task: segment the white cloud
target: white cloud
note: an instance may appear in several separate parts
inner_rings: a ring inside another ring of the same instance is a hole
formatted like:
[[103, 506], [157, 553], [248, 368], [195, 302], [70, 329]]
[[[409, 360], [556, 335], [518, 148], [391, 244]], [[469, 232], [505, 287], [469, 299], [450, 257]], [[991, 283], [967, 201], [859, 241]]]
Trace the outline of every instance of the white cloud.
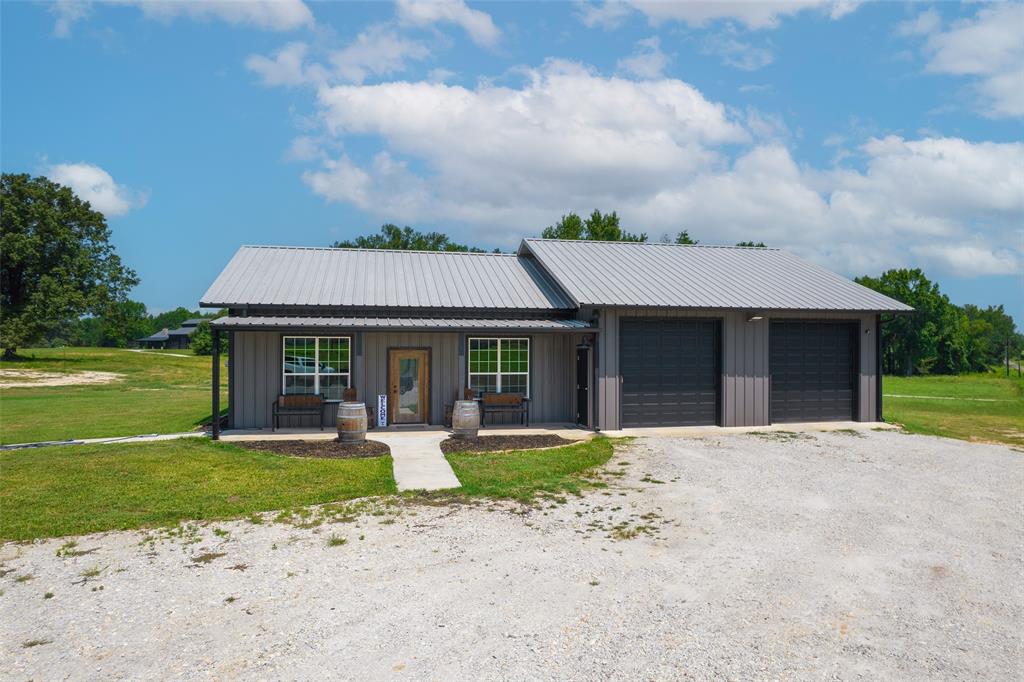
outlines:
[[50, 165], [45, 173], [54, 182], [71, 188], [78, 197], [90, 203], [92, 208], [102, 213], [109, 218], [123, 215], [135, 208], [142, 208], [148, 202], [148, 193], [137, 192], [116, 183], [110, 174], [98, 166], [84, 162]]
[[896, 28], [896, 34], [900, 36], [915, 36], [926, 35], [935, 32], [940, 28], [942, 21], [941, 16], [935, 8], [930, 8], [922, 12], [915, 17], [899, 23]]
[[360, 83], [370, 76], [393, 74], [405, 70], [408, 60], [420, 60], [430, 56], [430, 50], [423, 44], [411, 39], [403, 37], [394, 31], [382, 25], [374, 25], [358, 35], [354, 42], [342, 49], [331, 53], [330, 60], [335, 72], [345, 81]]
[[598, 25], [606, 30], [616, 28], [633, 12], [633, 8], [623, 0], [607, 0], [602, 4], [595, 2], [587, 2], [583, 0], [578, 0], [579, 11], [578, 16], [581, 22], [590, 29]]
[[617, 70], [629, 74], [646, 79], [653, 79], [662, 77], [664, 69], [669, 65], [670, 57], [661, 50], [659, 38], [655, 36], [637, 42], [637, 50], [631, 56], [620, 59], [617, 63]]
[[989, 116], [999, 118], [1024, 116], [1024, 17], [1024, 3], [995, 3], [981, 8], [973, 18], [956, 22], [946, 30], [940, 30], [939, 22], [926, 18], [920, 26], [909, 27], [901, 25], [901, 29], [912, 34], [928, 34], [924, 49], [930, 60], [926, 69], [932, 73], [977, 77], [976, 90], [981, 96], [981, 111]]
[[856, 159], [826, 170], [797, 164], [784, 143], [788, 135], [781, 119], [751, 110], [742, 115], [707, 99], [692, 86], [672, 78], [636, 80], [603, 76], [579, 64], [553, 61], [526, 71], [522, 85], [500, 87], [483, 82], [474, 89], [426, 81], [322, 87], [317, 91], [327, 138], [339, 141], [355, 134], [379, 139], [382, 150], [370, 159], [330, 158], [304, 175], [305, 183], [328, 201], [350, 203], [382, 219], [442, 224], [455, 235], [511, 247], [520, 236], [534, 234], [566, 211], [618, 210], [629, 229], [655, 235], [684, 228], [710, 244], [762, 239], [849, 274], [873, 273], [889, 266], [922, 265], [940, 274], [1002, 274], [1021, 271], [1020, 216], [1024, 214], [1024, 144], [975, 142], [938, 136], [915, 139], [882, 136], [850, 149]]
[[270, 86], [290, 86], [303, 85], [323, 82], [327, 76], [326, 70], [320, 64], [306, 64], [306, 56], [309, 48], [305, 43], [295, 42], [282, 47], [270, 57], [259, 55], [251, 55], [244, 61], [247, 68], [259, 75], [263, 84]]
[[720, 20], [736, 21], [749, 29], [774, 29], [781, 23], [781, 19], [808, 10], [819, 10], [835, 21], [855, 10], [860, 3], [849, 0], [676, 0], [608, 0], [602, 4], [584, 4], [579, 16], [585, 25], [612, 28], [620, 24], [632, 9], [641, 13], [654, 25], [670, 21], [682, 22], [694, 27], [702, 27]]
[[710, 35], [703, 41], [702, 50], [705, 54], [717, 55], [726, 64], [742, 70], [753, 71], [768, 65], [774, 61], [774, 55], [771, 49], [764, 47], [759, 47], [739, 40], [734, 31], [728, 31]]
[[438, 23], [452, 23], [461, 27], [477, 45], [490, 48], [496, 46], [500, 39], [501, 32], [494, 23], [490, 15], [483, 11], [469, 8], [463, 0], [398, 0], [398, 18], [403, 24], [421, 27], [429, 26]]
[[53, 33], [57, 38], [66, 38], [70, 36], [73, 25], [87, 17], [91, 11], [91, 3], [83, 0], [56, 0], [49, 8], [50, 13], [56, 16]]
[[361, 83], [373, 76], [385, 76], [404, 71], [408, 61], [424, 59], [430, 55], [429, 49], [421, 43], [401, 36], [387, 26], [378, 24], [370, 26], [345, 47], [327, 54], [328, 65], [307, 60], [309, 49], [305, 43], [297, 42], [286, 45], [268, 57], [261, 55], [250, 55], [245, 62], [247, 68], [257, 74], [266, 86], [280, 86], [319, 85], [334, 81]]
[[53, 33], [59, 37], [69, 37], [71, 26], [87, 16], [94, 5], [99, 4], [124, 6], [131, 5], [138, 7], [147, 18], [169, 21], [179, 17], [185, 17], [195, 20], [220, 20], [233, 25], [246, 25], [266, 30], [285, 31], [313, 25], [314, 15], [302, 0], [76, 0], [60, 0], [50, 9], [57, 17]]

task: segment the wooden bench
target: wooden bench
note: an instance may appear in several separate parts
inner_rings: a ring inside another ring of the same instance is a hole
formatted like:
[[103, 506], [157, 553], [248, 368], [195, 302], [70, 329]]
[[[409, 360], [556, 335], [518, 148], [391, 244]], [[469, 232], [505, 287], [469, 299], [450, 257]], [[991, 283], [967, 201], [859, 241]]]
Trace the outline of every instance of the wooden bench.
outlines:
[[324, 431], [323, 420], [323, 410], [325, 403], [323, 395], [295, 394], [289, 395], [279, 395], [273, 404], [273, 430], [279, 429], [279, 417], [284, 416], [317, 416], [321, 431]]
[[520, 394], [514, 394], [482, 393], [481, 398], [481, 417], [482, 425], [486, 424], [487, 416], [495, 414], [519, 414], [522, 425], [529, 426], [529, 420], [528, 407], [529, 399]]

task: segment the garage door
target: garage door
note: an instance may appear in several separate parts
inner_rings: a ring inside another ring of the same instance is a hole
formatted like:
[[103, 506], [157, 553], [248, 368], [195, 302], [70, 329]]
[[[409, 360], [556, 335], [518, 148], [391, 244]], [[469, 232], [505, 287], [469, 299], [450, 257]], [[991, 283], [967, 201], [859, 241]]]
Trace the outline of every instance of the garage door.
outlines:
[[807, 421], [830, 421], [855, 419], [857, 365], [856, 357], [858, 334], [858, 323], [822, 321], [777, 320], [771, 322], [770, 333], [771, 402], [770, 413], [772, 423]]
[[720, 374], [719, 351], [719, 324], [717, 320], [693, 319], [639, 319], [622, 321], [620, 329], [620, 369], [622, 380], [622, 423], [623, 427], [640, 426], [712, 425], [718, 422]]

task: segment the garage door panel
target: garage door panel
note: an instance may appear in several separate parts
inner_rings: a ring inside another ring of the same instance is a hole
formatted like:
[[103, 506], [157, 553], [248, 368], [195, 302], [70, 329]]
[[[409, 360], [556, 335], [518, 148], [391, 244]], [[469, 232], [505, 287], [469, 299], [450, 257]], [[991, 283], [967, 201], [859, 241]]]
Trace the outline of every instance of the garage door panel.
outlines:
[[623, 320], [620, 332], [620, 365], [622, 393], [622, 426], [655, 426], [713, 424], [717, 422], [718, 414], [720, 376], [719, 363], [719, 323], [715, 320], [689, 319], [660, 319], [656, 320]]
[[770, 332], [771, 393], [771, 422], [850, 420], [855, 418], [857, 366], [857, 322], [837, 322], [772, 320]]

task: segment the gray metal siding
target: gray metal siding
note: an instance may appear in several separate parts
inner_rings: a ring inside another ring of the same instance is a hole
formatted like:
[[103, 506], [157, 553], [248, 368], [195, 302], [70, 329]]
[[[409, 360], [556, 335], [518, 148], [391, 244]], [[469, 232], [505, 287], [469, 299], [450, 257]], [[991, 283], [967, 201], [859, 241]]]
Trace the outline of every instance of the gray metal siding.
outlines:
[[[430, 423], [443, 423], [445, 405], [457, 399], [466, 383], [467, 368], [464, 339], [470, 335], [446, 332], [409, 333], [395, 332], [356, 332], [333, 329], [323, 335], [352, 335], [352, 384], [357, 390], [357, 400], [374, 406], [378, 395], [387, 393], [388, 348], [430, 348]], [[274, 331], [236, 331], [234, 336], [231, 378], [233, 402], [230, 406], [233, 428], [269, 428], [272, 424], [272, 404], [282, 388], [282, 338], [288, 332]], [[531, 337], [531, 420], [537, 422], [563, 422], [573, 420], [573, 356], [577, 336], [568, 334], [539, 334]], [[332, 405], [325, 412], [325, 425], [332, 426], [335, 418], [335, 409]], [[302, 425], [314, 425], [313, 419], [306, 419]], [[290, 418], [289, 424], [300, 425], [296, 418]]]
[[[770, 424], [769, 319], [747, 322], [747, 313], [736, 311], [677, 311], [655, 308], [604, 308], [599, 313], [599, 337], [597, 347], [597, 427], [606, 430], [620, 429], [620, 397], [621, 385], [618, 363], [618, 348], [619, 320], [628, 317], [715, 317], [722, 320], [722, 422], [724, 426], [756, 426]], [[860, 421], [875, 421], [877, 394], [874, 336], [877, 332], [875, 315], [824, 311], [785, 313], [786, 318], [858, 320], [860, 324], [859, 417]]]

